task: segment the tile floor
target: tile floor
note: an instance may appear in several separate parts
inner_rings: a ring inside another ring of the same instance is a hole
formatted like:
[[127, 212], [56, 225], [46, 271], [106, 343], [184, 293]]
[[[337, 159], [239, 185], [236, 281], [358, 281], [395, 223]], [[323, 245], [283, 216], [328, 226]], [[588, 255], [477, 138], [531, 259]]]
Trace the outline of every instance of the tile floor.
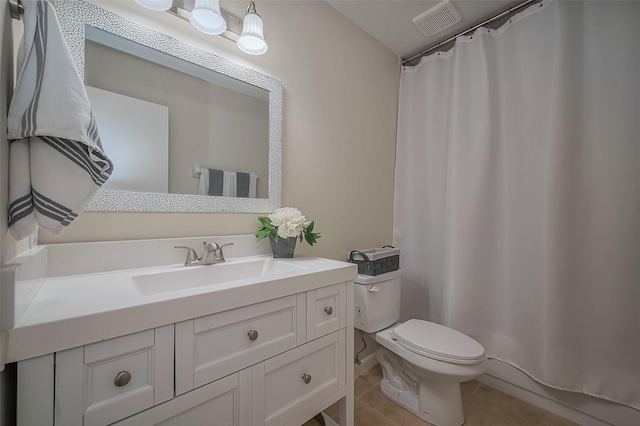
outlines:
[[[461, 389], [465, 421], [464, 426], [565, 426], [576, 424], [523, 401], [475, 381], [471, 381], [462, 384]], [[355, 384], [355, 426], [428, 426], [431, 425], [398, 406], [382, 395], [379, 388], [379, 383], [382, 377], [381, 367], [378, 365], [356, 379]], [[337, 420], [338, 410], [337, 403], [325, 410], [328, 415]], [[315, 426], [319, 424], [312, 419], [302, 426]]]

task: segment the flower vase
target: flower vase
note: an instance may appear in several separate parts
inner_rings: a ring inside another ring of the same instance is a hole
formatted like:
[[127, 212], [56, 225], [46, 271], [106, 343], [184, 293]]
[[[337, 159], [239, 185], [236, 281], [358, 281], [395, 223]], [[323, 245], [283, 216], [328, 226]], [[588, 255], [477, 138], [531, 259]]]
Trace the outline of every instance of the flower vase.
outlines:
[[275, 258], [293, 258], [296, 244], [297, 240], [297, 237], [282, 238], [278, 236], [276, 240], [271, 237], [269, 238], [270, 240], [273, 256]]

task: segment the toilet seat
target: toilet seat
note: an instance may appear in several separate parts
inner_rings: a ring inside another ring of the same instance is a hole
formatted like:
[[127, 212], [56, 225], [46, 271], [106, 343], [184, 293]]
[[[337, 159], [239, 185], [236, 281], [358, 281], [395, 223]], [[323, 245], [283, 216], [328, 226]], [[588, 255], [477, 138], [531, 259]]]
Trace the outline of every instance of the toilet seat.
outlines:
[[458, 364], [476, 364], [485, 361], [485, 353], [482, 345], [470, 337], [450, 328], [431, 322], [416, 319], [412, 319], [395, 327], [391, 333], [391, 337], [401, 346], [414, 353], [437, 360]]

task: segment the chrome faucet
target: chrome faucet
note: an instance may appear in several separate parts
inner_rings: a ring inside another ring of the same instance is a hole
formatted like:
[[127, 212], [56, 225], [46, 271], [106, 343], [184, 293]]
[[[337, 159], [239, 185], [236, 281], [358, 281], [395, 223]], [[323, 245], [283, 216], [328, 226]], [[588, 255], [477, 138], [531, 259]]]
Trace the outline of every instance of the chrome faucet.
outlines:
[[178, 249], [187, 249], [187, 257], [184, 264], [185, 266], [204, 265], [208, 265], [226, 262], [222, 250], [223, 247], [233, 245], [233, 242], [220, 245], [214, 242], [211, 243], [203, 242], [204, 249], [201, 257], [199, 257], [193, 248], [185, 246], [174, 246]]

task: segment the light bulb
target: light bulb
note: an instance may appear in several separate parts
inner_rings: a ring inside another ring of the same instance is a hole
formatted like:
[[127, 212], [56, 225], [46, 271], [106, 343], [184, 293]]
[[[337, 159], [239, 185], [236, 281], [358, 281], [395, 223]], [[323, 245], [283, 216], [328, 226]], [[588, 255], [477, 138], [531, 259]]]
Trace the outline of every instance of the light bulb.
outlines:
[[204, 33], [212, 35], [217, 35], [221, 34], [226, 30], [227, 26], [226, 22], [220, 12], [219, 0], [196, 0], [194, 9], [190, 12], [190, 21], [195, 28]]
[[245, 16], [243, 22], [243, 30], [237, 41], [238, 47], [244, 52], [251, 55], [261, 55], [267, 52], [268, 46], [263, 35], [263, 22], [261, 17], [256, 12], [254, 2], [250, 2]]

